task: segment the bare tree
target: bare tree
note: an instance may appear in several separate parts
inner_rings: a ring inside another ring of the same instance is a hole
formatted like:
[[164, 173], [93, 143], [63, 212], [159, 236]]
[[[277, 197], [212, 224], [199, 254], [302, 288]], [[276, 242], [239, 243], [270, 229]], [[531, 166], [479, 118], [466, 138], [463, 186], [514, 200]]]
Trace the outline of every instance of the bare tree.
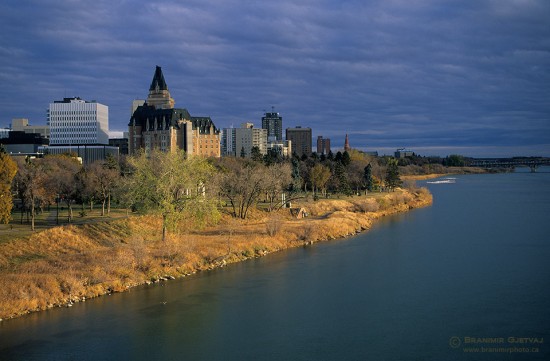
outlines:
[[281, 198], [284, 191], [292, 182], [291, 171], [291, 166], [287, 163], [276, 163], [269, 166], [264, 169], [264, 187], [267, 199], [269, 203], [269, 211], [282, 207], [283, 202], [276, 201]]
[[18, 171], [14, 180], [18, 193], [23, 203], [23, 207], [28, 207], [31, 215], [31, 229], [35, 231], [35, 226], [36, 208], [39, 202], [45, 200], [48, 194], [47, 190], [47, 178], [42, 159], [36, 159], [31, 161], [30, 159], [22, 160], [18, 159]]
[[355, 191], [356, 195], [360, 193], [361, 189], [365, 189], [366, 183], [364, 176], [364, 169], [367, 165], [368, 161], [366, 157], [352, 160], [346, 169], [350, 185]]
[[221, 171], [219, 177], [220, 194], [228, 199], [232, 207], [232, 213], [234, 217], [245, 219], [252, 205], [256, 204], [264, 190], [264, 166], [254, 162], [233, 158], [228, 158], [220, 164]]
[[105, 216], [105, 210], [107, 205], [107, 213], [110, 213], [110, 200], [112, 192], [119, 178], [119, 171], [110, 167], [103, 161], [96, 161], [87, 167], [86, 171], [87, 175], [86, 179], [87, 179], [86, 185], [88, 186], [90, 194], [96, 195], [95, 196], [102, 201], [102, 207], [101, 216]]
[[45, 170], [48, 176], [47, 182], [48, 184], [48, 191], [50, 194], [65, 202], [68, 209], [67, 221], [70, 223], [73, 217], [73, 212], [72, 205], [77, 196], [78, 187], [77, 176], [82, 167], [79, 161], [74, 157], [67, 155], [54, 155], [52, 156], [48, 156], [43, 159]]

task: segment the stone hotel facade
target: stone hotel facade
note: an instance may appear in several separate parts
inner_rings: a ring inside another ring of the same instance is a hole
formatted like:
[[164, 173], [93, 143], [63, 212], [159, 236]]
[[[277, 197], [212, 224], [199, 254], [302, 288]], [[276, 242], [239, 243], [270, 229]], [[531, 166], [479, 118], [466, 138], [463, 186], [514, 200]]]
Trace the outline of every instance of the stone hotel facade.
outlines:
[[129, 124], [129, 153], [134, 154], [142, 149], [148, 152], [155, 148], [164, 151], [174, 152], [179, 149], [183, 150], [188, 154], [212, 157], [220, 157], [220, 132], [209, 117], [192, 117], [187, 110], [182, 108], [174, 108], [175, 102], [171, 97], [162, 72], [161, 68], [157, 66], [149, 91], [149, 95], [145, 103], [137, 107], [131, 117]]

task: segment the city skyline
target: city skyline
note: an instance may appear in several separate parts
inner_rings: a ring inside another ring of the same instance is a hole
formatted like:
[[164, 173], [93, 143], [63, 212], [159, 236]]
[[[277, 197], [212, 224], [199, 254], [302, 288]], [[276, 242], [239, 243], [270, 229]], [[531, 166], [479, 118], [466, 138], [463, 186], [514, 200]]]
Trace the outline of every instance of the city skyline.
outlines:
[[445, 2], [366, 1], [283, 2], [254, 4], [238, 0], [230, 4], [214, 0], [181, 4], [172, 1], [144, 2], [98, 2], [92, 7], [62, 1], [51, 3], [9, 0], [0, 5], [0, 32], [10, 35], [0, 38], [0, 78], [5, 86], [0, 91], [0, 127], [9, 126], [12, 118], [28, 118], [33, 125], [45, 124], [48, 104], [57, 99], [74, 96], [108, 105], [111, 131], [126, 131], [133, 99], [146, 99], [154, 66], [161, 66], [176, 107], [187, 108], [191, 113], [209, 115], [220, 129], [247, 122], [259, 125], [263, 114], [275, 110], [284, 118], [283, 129], [299, 126], [312, 128], [314, 140], [319, 135], [330, 138], [333, 149], [343, 148], [346, 132], [352, 148], [392, 155], [396, 148], [409, 148], [422, 155], [510, 156], [523, 155], [550, 156], [550, 30], [546, 24], [550, 14], [550, 3], [524, 0]]

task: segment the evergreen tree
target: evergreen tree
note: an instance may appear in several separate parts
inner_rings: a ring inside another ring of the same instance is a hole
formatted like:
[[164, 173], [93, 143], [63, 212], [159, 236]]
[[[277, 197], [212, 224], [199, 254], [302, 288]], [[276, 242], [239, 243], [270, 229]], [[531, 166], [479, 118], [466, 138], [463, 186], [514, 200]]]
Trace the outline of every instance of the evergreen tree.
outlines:
[[349, 151], [344, 151], [344, 153], [342, 155], [341, 161], [345, 168], [346, 167], [351, 163], [351, 158], [349, 153], [347, 152]]
[[116, 158], [111, 154], [107, 154], [106, 157], [104, 164], [104, 168], [105, 167], [109, 169], [117, 170], [117, 172], [120, 168], [120, 165]]
[[386, 184], [392, 191], [395, 187], [399, 187], [402, 183], [401, 179], [400, 178], [397, 159], [393, 158], [392, 158], [388, 160], [386, 174]]
[[463, 156], [455, 154], [454, 154], [447, 157], [443, 160], [443, 165], [451, 167], [452, 166], [458, 167], [462, 167], [465, 165], [465, 161]]
[[241, 158], [245, 158], [246, 156], [246, 155], [244, 147], [245, 146], [241, 147], [240, 156]]
[[349, 183], [347, 172], [346, 173], [345, 168], [341, 162], [337, 162], [335, 168], [335, 176], [338, 181], [338, 191], [343, 194], [347, 196], [348, 196], [352, 195], [352, 191], [350, 186]]
[[369, 192], [373, 190], [373, 186], [372, 169], [372, 165], [369, 163], [364, 169], [364, 178], [366, 186], [367, 191], [369, 191]]
[[292, 191], [297, 191], [301, 188], [301, 184], [302, 180], [300, 174], [299, 163], [298, 159], [294, 158], [292, 158], [292, 174], [291, 172], [292, 180]]
[[255, 146], [251, 148], [251, 158], [254, 162], [255, 161], [259, 162], [263, 160], [263, 157], [258, 146]]

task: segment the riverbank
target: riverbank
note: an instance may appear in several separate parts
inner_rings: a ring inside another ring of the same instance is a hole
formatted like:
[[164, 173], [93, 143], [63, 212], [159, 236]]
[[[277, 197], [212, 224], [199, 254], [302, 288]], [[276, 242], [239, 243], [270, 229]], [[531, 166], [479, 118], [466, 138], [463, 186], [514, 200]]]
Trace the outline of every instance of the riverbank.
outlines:
[[413, 174], [401, 174], [400, 178], [404, 181], [410, 181], [425, 180], [437, 178], [446, 176], [450, 176], [460, 174], [482, 174], [500, 172], [503, 170], [481, 168], [477, 167], [446, 167], [444, 173]]
[[165, 242], [160, 241], [161, 220], [151, 216], [131, 217], [115, 221], [77, 226], [56, 227], [36, 234], [25, 240], [14, 240], [0, 245], [0, 319], [6, 319], [54, 307], [67, 306], [98, 296], [127, 290], [138, 285], [178, 278], [289, 248], [349, 236], [368, 229], [380, 217], [430, 205], [433, 197], [425, 188], [412, 191], [405, 190], [344, 199], [320, 200], [316, 202], [302, 202], [298, 205], [306, 210], [309, 216], [301, 219], [294, 218], [287, 209], [272, 213], [258, 211], [248, 220], [237, 220], [225, 215], [219, 224], [199, 231], [190, 231], [171, 234]]

